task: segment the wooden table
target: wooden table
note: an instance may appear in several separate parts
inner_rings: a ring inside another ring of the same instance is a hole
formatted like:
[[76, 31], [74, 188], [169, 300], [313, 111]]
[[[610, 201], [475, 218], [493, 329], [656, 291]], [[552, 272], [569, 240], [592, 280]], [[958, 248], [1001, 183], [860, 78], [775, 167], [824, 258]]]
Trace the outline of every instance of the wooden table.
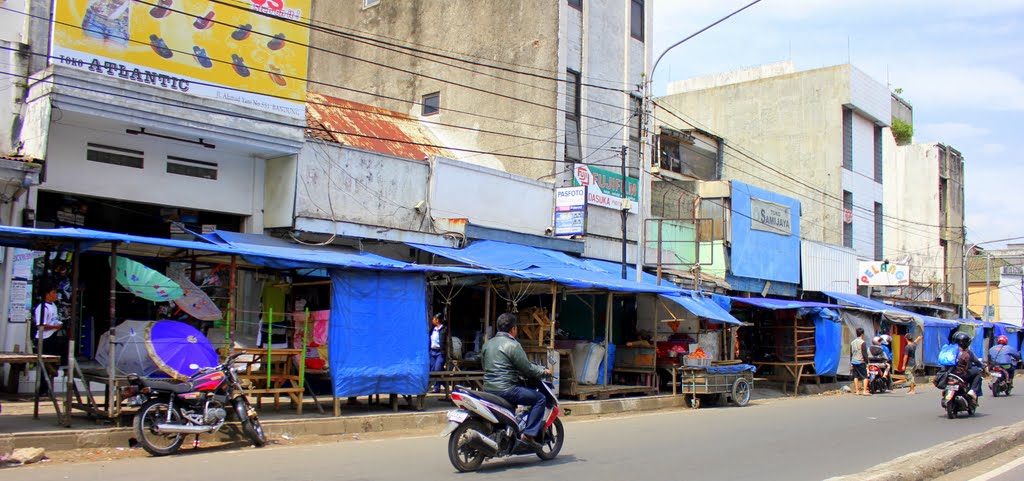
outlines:
[[[802, 377], [812, 377], [818, 378], [817, 374], [804, 374], [803, 372], [805, 367], [814, 365], [813, 361], [776, 361], [772, 362], [752, 362], [759, 367], [764, 366], [783, 366], [794, 381], [794, 390], [793, 395], [798, 397], [799, 391], [799, 385]], [[788, 380], [783, 378], [783, 393], [785, 393]]]
[[[265, 348], [236, 348], [234, 352], [245, 354], [235, 360], [235, 368], [242, 368], [238, 372], [239, 377], [247, 396], [256, 398], [256, 403], [258, 408], [262, 406], [262, 398], [272, 396], [274, 400], [275, 409], [280, 409], [281, 395], [287, 395], [298, 414], [302, 414], [304, 388], [295, 367], [294, 356], [305, 354], [303, 349], [275, 348], [269, 350]], [[283, 386], [287, 383], [288, 387]]]
[[[23, 368], [30, 364], [37, 363], [40, 357], [36, 354], [26, 353], [0, 352], [0, 365], [6, 364], [10, 364], [11, 367], [6, 388], [7, 392], [12, 393], [17, 392], [18, 384], [18, 378]], [[55, 355], [42, 355], [42, 361], [46, 364], [58, 365], [60, 362], [60, 357]]]

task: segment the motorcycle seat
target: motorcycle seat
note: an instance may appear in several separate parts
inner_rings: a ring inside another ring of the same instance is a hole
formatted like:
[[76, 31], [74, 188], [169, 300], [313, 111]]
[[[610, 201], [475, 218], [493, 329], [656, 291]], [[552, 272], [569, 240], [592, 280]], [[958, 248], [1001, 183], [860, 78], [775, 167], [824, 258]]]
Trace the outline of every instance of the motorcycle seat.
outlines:
[[471, 390], [465, 390], [470, 395], [497, 405], [514, 412], [516, 407], [503, 398], [497, 395], [483, 391]]
[[187, 393], [194, 390], [191, 382], [168, 382], [144, 378], [139, 380], [147, 387], [154, 390], [167, 391], [177, 394]]

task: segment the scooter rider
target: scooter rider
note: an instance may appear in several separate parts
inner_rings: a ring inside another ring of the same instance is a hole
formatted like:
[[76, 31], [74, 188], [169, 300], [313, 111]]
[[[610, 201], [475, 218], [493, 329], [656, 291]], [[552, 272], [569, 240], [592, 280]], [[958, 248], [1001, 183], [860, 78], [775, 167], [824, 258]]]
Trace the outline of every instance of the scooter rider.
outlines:
[[523, 348], [517, 340], [517, 316], [511, 313], [503, 313], [496, 319], [497, 335], [485, 343], [482, 352], [482, 362], [484, 370], [484, 390], [497, 395], [514, 405], [522, 405], [530, 407], [521, 441], [534, 449], [540, 449], [540, 444], [537, 439], [541, 432], [546, 399], [538, 392], [520, 385], [521, 378], [538, 379], [545, 375], [550, 376], [552, 371], [533, 364], [529, 361]]
[[981, 371], [985, 366], [970, 349], [972, 339], [966, 332], [956, 332], [952, 337], [953, 342], [960, 346], [960, 352], [958, 356], [956, 364], [952, 369], [952, 373], [963, 379], [970, 389], [968, 393], [973, 402], [977, 402], [977, 398], [981, 393]]
[[1021, 354], [1015, 349], [1009, 346], [1007, 337], [1002, 335], [997, 338], [997, 345], [990, 348], [989, 353], [990, 361], [1006, 370], [1008, 375], [1007, 380], [1008, 384], [1012, 386], [1015, 373], [1015, 367], [1016, 363], [1020, 362], [1022, 358]]

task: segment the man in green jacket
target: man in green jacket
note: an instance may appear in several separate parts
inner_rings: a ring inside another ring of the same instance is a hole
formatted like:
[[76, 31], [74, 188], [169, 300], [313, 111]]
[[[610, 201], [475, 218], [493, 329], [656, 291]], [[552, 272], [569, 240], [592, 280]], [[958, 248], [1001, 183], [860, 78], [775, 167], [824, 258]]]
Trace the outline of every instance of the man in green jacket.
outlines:
[[522, 405], [530, 407], [522, 437], [522, 441], [535, 449], [539, 448], [538, 438], [542, 429], [545, 398], [537, 391], [520, 386], [521, 378], [538, 379], [545, 375], [550, 376], [551, 371], [531, 363], [517, 339], [517, 317], [511, 313], [503, 313], [496, 319], [497, 335], [485, 343], [482, 352], [484, 375], [484, 390], [497, 395], [514, 405]]

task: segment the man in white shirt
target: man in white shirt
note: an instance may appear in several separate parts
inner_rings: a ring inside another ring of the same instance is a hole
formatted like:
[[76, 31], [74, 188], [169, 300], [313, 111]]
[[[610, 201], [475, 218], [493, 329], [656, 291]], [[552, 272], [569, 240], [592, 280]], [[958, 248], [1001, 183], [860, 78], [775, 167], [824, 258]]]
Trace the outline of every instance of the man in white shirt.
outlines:
[[[430, 341], [430, 371], [444, 371], [446, 338], [445, 327], [443, 324], [443, 315], [440, 313], [435, 313], [431, 320]], [[434, 393], [440, 392], [441, 387], [441, 383], [437, 382], [433, 388]]]
[[36, 306], [34, 313], [34, 317], [37, 328], [35, 339], [43, 338], [43, 353], [57, 355], [67, 354], [61, 352], [62, 346], [56, 334], [63, 326], [58, 314], [58, 310], [55, 303], [57, 299], [57, 290], [53, 287], [43, 287], [46, 289], [44, 297], [44, 303]]

